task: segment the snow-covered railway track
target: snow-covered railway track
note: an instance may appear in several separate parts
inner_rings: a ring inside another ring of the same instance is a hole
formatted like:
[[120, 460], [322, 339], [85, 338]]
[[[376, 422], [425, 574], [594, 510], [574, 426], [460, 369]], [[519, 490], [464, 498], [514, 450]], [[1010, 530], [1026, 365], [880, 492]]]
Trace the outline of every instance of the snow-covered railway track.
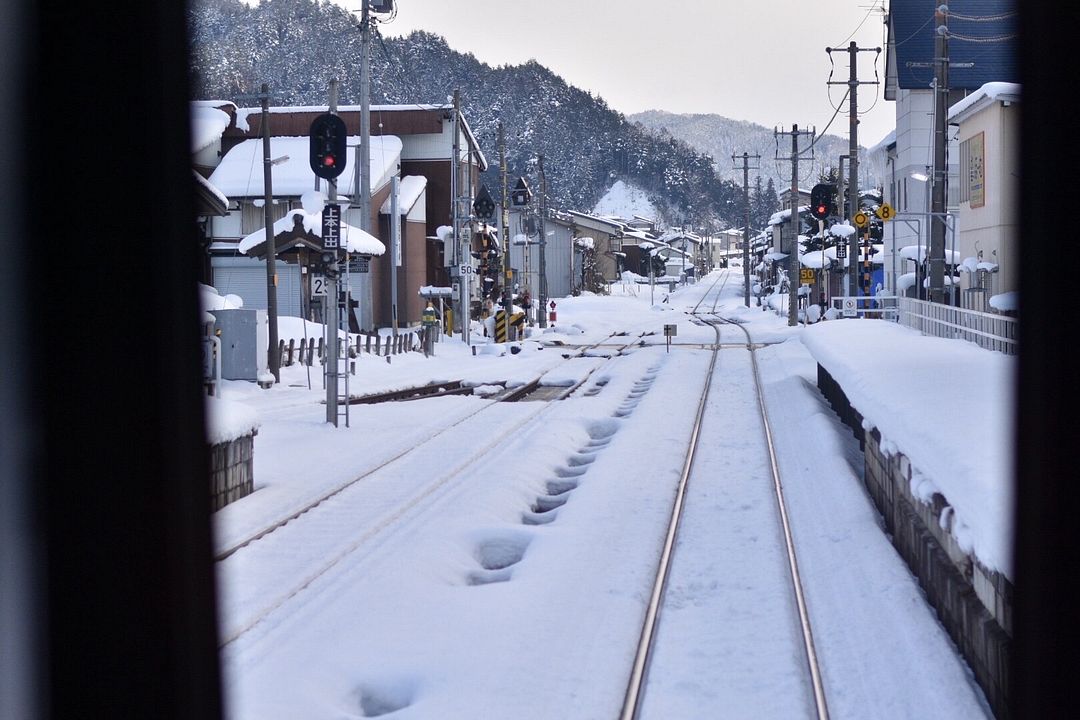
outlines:
[[[249, 632], [360, 549], [374, 547], [425, 510], [482, 467], [485, 456], [500, 449], [514, 435], [536, 426], [553, 404], [492, 402], [405, 452], [399, 454], [271, 526], [219, 556], [224, 599], [223, 626], [218, 646], [224, 648]], [[560, 388], [563, 398], [575, 392], [599, 369], [617, 361], [618, 353], [598, 364], [571, 386]], [[281, 581], [248, 583], [242, 579], [249, 568], [265, 568]], [[484, 438], [483, 444], [474, 450], [478, 437]], [[461, 448], [470, 448], [464, 456]]]
[[[699, 439], [720, 352], [729, 345], [720, 343], [720, 327], [727, 324], [739, 327], [746, 336], [745, 348], [750, 359], [755, 398], [762, 423], [763, 438], [772, 480], [772, 492], [782, 534], [788, 581], [793, 597], [800, 640], [777, 638], [777, 645], [789, 647], [793, 655], [798, 644], [805, 659], [803, 670], [808, 679], [813, 708], [805, 713], [820, 720], [828, 719], [828, 709], [792, 535], [755, 352], [757, 347], [745, 327], [718, 314], [716, 308], [729, 274], [725, 272], [693, 308], [691, 314], [697, 314], [708, 297], [713, 296], [711, 311], [701, 314], [712, 318], [703, 318], [716, 332], [716, 341], [689, 442], [656, 575], [619, 719], [628, 720], [645, 716], [654, 717], [680, 716], [681, 711], [700, 712], [700, 708], [672, 708], [667, 702], [672, 696], [663, 693], [678, 683], [694, 686], [701, 678], [678, 678], [687, 666], [674, 659], [675, 652], [657, 659], [656, 645], [661, 633], [661, 616], [669, 591], [668, 587], [683, 518], [687, 505], [688, 490], [699, 450]], [[688, 623], [680, 617], [679, 627], [672, 628], [670, 645], [677, 645], [680, 633], [700, 633], [700, 624], [703, 619], [712, 627], [723, 626], [729, 618], [697, 616]], [[677, 669], [666, 669], [667, 677], [660, 682], [651, 702], [647, 702], [654, 662], [671, 662]], [[806, 704], [806, 699], [793, 699], [784, 712]], [[805, 687], [796, 679], [788, 685], [792, 688]], [[698, 576], [682, 586], [703, 582]], [[783, 628], [773, 628], [774, 634], [783, 635]], [[783, 582], [777, 571], [772, 582]], [[728, 658], [728, 662], [740, 663], [739, 659]], [[702, 562], [700, 556], [689, 563]], [[715, 518], [709, 517], [706, 522], [716, 522]], [[794, 695], [804, 695], [794, 689]], [[692, 552], [694, 548], [679, 552]]]
[[[458, 418], [451, 423], [415, 440], [411, 445], [392, 455], [344, 482], [330, 488], [313, 498], [306, 499], [279, 515], [273, 520], [231, 542], [215, 551], [214, 560], [219, 562], [228, 558], [238, 551], [263, 538], [358, 483], [387, 468], [392, 466], [432, 442], [468, 422], [498, 404], [506, 398], [499, 397]], [[587, 352], [598, 347], [600, 342], [579, 348], [576, 354], [566, 358], [567, 361], [574, 358], [585, 356]], [[624, 343], [618, 346], [620, 352], [628, 347], [633, 343]], [[526, 386], [538, 386], [541, 378], [537, 378]], [[567, 395], [577, 389], [577, 385], [566, 391]]]

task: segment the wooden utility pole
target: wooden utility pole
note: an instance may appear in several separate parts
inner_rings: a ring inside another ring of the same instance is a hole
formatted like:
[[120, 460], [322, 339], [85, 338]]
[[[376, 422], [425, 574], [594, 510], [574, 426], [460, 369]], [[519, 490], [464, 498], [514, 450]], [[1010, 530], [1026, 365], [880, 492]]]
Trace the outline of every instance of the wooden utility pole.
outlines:
[[[750, 158], [760, 161], [760, 155], [756, 154], [751, 157], [745, 150], [742, 157], [744, 184], [744, 206], [745, 216], [743, 250], [744, 299], [745, 306], [750, 308], [750, 264], [749, 257], [750, 235], [750, 212], [748, 178], [749, 169], [759, 170], [760, 166], [752, 168], [749, 165]], [[734, 163], [737, 156], [733, 154], [732, 159]]]
[[276, 246], [274, 236], [272, 213], [272, 167], [269, 122], [269, 97], [268, 84], [263, 83], [261, 87], [261, 120], [263, 155], [264, 195], [264, 211], [266, 258], [268, 340], [268, 371], [273, 374], [276, 382], [280, 382], [280, 366], [278, 322], [276, 258]]

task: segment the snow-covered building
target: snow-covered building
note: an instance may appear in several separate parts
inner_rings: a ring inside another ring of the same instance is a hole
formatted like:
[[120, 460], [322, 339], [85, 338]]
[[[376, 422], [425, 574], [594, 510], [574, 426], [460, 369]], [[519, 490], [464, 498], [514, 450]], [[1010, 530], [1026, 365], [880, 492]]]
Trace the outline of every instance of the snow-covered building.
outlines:
[[[933, 177], [934, 69], [935, 8], [940, 4], [921, 0], [892, 0], [886, 21], [886, 65], [884, 98], [896, 103], [896, 125], [886, 181], [890, 185], [885, 194], [899, 215], [887, 232], [885, 267], [892, 269], [892, 249], [921, 244], [928, 245], [927, 218], [931, 195], [929, 178]], [[955, 0], [948, 4], [949, 106], [991, 81], [1019, 81], [1019, 71], [1016, 56], [1017, 17], [1014, 0]], [[954, 133], [950, 131], [947, 147], [948, 178], [947, 211], [955, 214], [959, 207], [959, 145]], [[877, 145], [890, 146], [887, 138]]]
[[[591, 252], [595, 262], [595, 269], [597, 280], [608, 283], [613, 282], [619, 277], [624, 267], [623, 237], [625, 228], [619, 221], [570, 210], [570, 215], [575, 226], [575, 247], [577, 253]], [[577, 242], [583, 238], [592, 238], [591, 248], [587, 243]], [[580, 287], [584, 278], [575, 278], [575, 287]], [[585, 272], [589, 271], [582, 263], [576, 263]]]
[[985, 85], [949, 110], [949, 122], [959, 128], [959, 198], [957, 251], [961, 259], [961, 296], [963, 305], [978, 310], [990, 310], [992, 296], [1017, 291], [1019, 258], [1018, 217], [1020, 86], [1014, 83], [994, 82]]
[[[792, 192], [790, 186], [779, 193], [779, 198], [781, 210], [790, 210], [792, 207]], [[798, 206], [809, 206], [811, 194], [810, 190], [798, 188]]]
[[[402, 249], [397, 269], [389, 256], [372, 260], [366, 272], [354, 263], [348, 278], [354, 298], [371, 298], [357, 308], [362, 329], [391, 325], [391, 272], [397, 273], [399, 325], [418, 324], [422, 307], [417, 294], [420, 287], [450, 285], [447, 264], [453, 261], [436, 232], [439, 226], [451, 224], [451, 170], [454, 140], [452, 105], [371, 106], [370, 182], [372, 234], [389, 248], [391, 222], [401, 222]], [[212, 166], [209, 180], [230, 198], [228, 216], [208, 220], [213, 284], [222, 292], [243, 296], [246, 307], [266, 307], [265, 265], [239, 251], [241, 241], [264, 227], [261, 111], [257, 108], [238, 108], [230, 103], [213, 103], [211, 109], [228, 115], [228, 125], [196, 155], [196, 166]], [[273, 205], [270, 218], [275, 221], [302, 208], [302, 195], [316, 188], [327, 194], [328, 182], [316, 178], [309, 165], [309, 129], [314, 118], [328, 110], [325, 106], [270, 108]], [[360, 106], [344, 106], [337, 111], [347, 128], [349, 149], [344, 172], [337, 179], [337, 198], [347, 202], [341, 221], [348, 227], [362, 228], [359, 203], [359, 154]], [[286, 260], [278, 269], [279, 314], [311, 317], [306, 266]], [[463, 120], [458, 133], [462, 193], [470, 195], [487, 163], [468, 125]], [[391, 220], [389, 199], [393, 177], [400, 177], [399, 218]], [[195, 107], [209, 125], [214, 119], [205, 107]]]
[[[510, 212], [511, 265], [519, 284], [528, 289], [533, 299], [539, 297], [540, 263], [540, 220], [536, 213], [529, 214], [513, 208]], [[547, 281], [547, 297], [558, 298], [570, 295], [572, 290], [571, 284], [575, 274], [573, 267], [573, 224], [553, 213], [544, 223], [544, 231], [547, 235], [544, 251], [544, 268]]]

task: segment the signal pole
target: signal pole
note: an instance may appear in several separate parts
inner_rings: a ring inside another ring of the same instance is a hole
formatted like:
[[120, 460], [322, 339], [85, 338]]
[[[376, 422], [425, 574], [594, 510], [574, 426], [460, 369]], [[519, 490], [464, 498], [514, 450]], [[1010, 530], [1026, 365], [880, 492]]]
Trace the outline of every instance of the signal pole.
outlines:
[[272, 168], [269, 122], [269, 97], [268, 84], [263, 83], [261, 87], [261, 120], [263, 155], [264, 193], [264, 213], [266, 258], [268, 341], [268, 369], [273, 375], [276, 382], [280, 382], [280, 356], [278, 350], [279, 341], [278, 324], [276, 257], [276, 246], [274, 238], [272, 215]]
[[[750, 169], [759, 170], [761, 165], [752, 168], [748, 165], [751, 158], [760, 162], [760, 155], [756, 154], [751, 157], [745, 150], [742, 156], [744, 183], [744, 205], [745, 217], [743, 251], [744, 299], [745, 307], [750, 308], [750, 266], [749, 255], [750, 233], [750, 213], [748, 179], [748, 173]], [[734, 163], [737, 156], [733, 154], [732, 159]]]
[[790, 159], [792, 163], [791, 196], [791, 221], [792, 243], [788, 260], [789, 291], [788, 326], [794, 326], [798, 324], [798, 291], [800, 287], [799, 231], [800, 227], [799, 214], [798, 161], [800, 152], [798, 148], [798, 139], [800, 135], [807, 135], [813, 140], [816, 130], [800, 131], [797, 124], [793, 124], [791, 132], [774, 131], [774, 136], [781, 135], [792, 135], [792, 154], [790, 158], [776, 158], [781, 160]]
[[500, 231], [502, 235], [504, 276], [504, 308], [506, 315], [506, 322], [509, 323], [512, 312], [512, 271], [510, 261], [509, 216], [509, 195], [504, 127], [501, 120], [498, 125], [498, 142], [500, 157], [500, 182], [502, 190], [501, 207], [501, 224]]
[[[846, 84], [848, 88], [849, 106], [849, 172], [848, 205], [850, 214], [845, 218], [853, 224], [854, 215], [859, 212], [858, 164], [858, 130], [857, 91], [859, 84], [876, 85], [878, 81], [859, 81], [857, 73], [857, 57], [859, 52], [868, 52], [873, 51], [880, 55], [881, 48], [859, 48], [853, 40], [846, 48], [825, 48], [830, 57], [833, 51], [846, 51], [849, 55], [849, 79], [845, 81], [827, 81], [828, 85]], [[849, 259], [848, 263], [849, 295], [853, 297], [857, 294], [857, 283], [858, 233], [853, 233], [849, 242]]]
[[[324, 320], [327, 338], [326, 387], [326, 421], [338, 427], [338, 364], [339, 342], [338, 330], [340, 321], [337, 274], [338, 264], [337, 260], [339, 252], [336, 246], [333, 250], [334, 255], [327, 272], [327, 294], [324, 300]], [[337, 115], [337, 78], [331, 78], [330, 85], [329, 111], [331, 115]], [[337, 201], [337, 178], [328, 179], [328, 202], [334, 205]]]
[[546, 308], [548, 287], [547, 286], [545, 249], [546, 245], [546, 215], [547, 211], [546, 194], [546, 177], [544, 167], [544, 154], [539, 154], [538, 159], [538, 168], [540, 183], [540, 196], [539, 201], [540, 211], [539, 228], [540, 232], [539, 255], [539, 265], [538, 296], [537, 301], [538, 315], [537, 320], [539, 328], [543, 329], [547, 327], [547, 317]]

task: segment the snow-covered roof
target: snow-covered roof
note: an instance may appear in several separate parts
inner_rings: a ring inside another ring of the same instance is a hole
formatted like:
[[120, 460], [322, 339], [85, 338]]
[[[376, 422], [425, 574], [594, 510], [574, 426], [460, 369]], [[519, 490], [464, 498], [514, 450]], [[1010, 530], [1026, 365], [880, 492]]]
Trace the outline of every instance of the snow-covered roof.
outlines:
[[803, 267], [815, 269], [820, 269], [830, 267], [832, 263], [831, 259], [820, 251], [811, 251], [799, 256], [800, 263]]
[[[928, 255], [926, 245], [909, 245], [901, 248], [898, 253], [901, 257], [918, 262], [926, 259]], [[944, 249], [944, 256], [948, 264], [960, 264], [959, 252], [947, 249]]]
[[191, 152], [196, 153], [208, 147], [220, 138], [225, 129], [229, 126], [231, 119], [229, 114], [204, 102], [192, 103], [190, 110], [191, 136]]
[[193, 173], [198, 183], [219, 200], [225, 208], [228, 208], [229, 202], [228, 198], [216, 187], [197, 172], [193, 171]]
[[763, 258], [763, 260], [768, 261], [775, 261], [785, 259], [788, 257], [788, 253], [775, 252], [775, 251], [766, 254]]
[[882, 140], [868, 149], [867, 153], [870, 154], [885, 150], [891, 145], [896, 144], [896, 130], [894, 129], [887, 134]]
[[[775, 225], [781, 223], [786, 219], [790, 219], [791, 211], [790, 209], [786, 209], [773, 214], [770, 218], [768, 222], [769, 225]], [[807, 205], [803, 205], [798, 208], [799, 213], [808, 212], [810, 207]]]
[[[400, 215], [407, 215], [412, 209], [423, 194], [427, 185], [427, 178], [423, 176], [404, 176], [399, 183], [399, 194], [398, 209]], [[391, 211], [391, 200], [389, 196], [381, 206], [380, 213], [389, 215]]]
[[[263, 155], [261, 139], [248, 139], [229, 150], [211, 175], [210, 182], [228, 196], [234, 198], [263, 196]], [[310, 141], [308, 137], [271, 137], [271, 159], [289, 158], [272, 167], [272, 188], [275, 196], [299, 196], [314, 187], [316, 178], [309, 164]], [[370, 170], [370, 185], [373, 193], [387, 183], [392, 175], [397, 173], [403, 144], [399, 138], [390, 135], [371, 137]], [[339, 194], [350, 195], [354, 194], [354, 152], [350, 151], [346, 153], [345, 169], [337, 179]], [[359, 137], [349, 137], [348, 142], [353, 145], [359, 142]]]
[[[347, 252], [371, 255], [383, 255], [386, 247], [380, 240], [361, 229], [342, 222], [340, 230], [340, 244]], [[321, 239], [322, 219], [321, 211], [309, 213], [297, 208], [287, 213], [273, 225], [274, 236], [291, 231], [295, 224], [295, 217], [301, 218], [303, 229]], [[237, 247], [240, 252], [246, 254], [253, 248], [266, 241], [264, 227], [242, 238]]]
[[857, 231], [855, 227], [846, 222], [833, 225], [829, 229], [830, 234], [842, 238], [848, 238]]
[[[370, 112], [437, 111], [450, 111], [454, 108], [452, 104], [384, 104], [368, 106]], [[462, 130], [478, 157], [482, 171], [487, 170], [489, 164], [478, 143], [465, 116], [461, 113]], [[322, 113], [330, 111], [328, 105], [317, 105], [315, 106], [291, 106], [269, 107], [269, 113]], [[249, 116], [261, 113], [261, 107], [248, 107], [238, 109], [236, 115], [236, 127], [245, 133], [249, 131], [249, 126], [247, 120]], [[336, 112], [340, 113], [349, 112], [360, 112], [363, 107], [359, 105], [337, 106]]]
[[948, 114], [949, 121], [959, 123], [979, 110], [995, 102], [1019, 102], [1021, 98], [1021, 85], [1017, 83], [1005, 82], [991, 82], [983, 85], [970, 95], [950, 107]]

